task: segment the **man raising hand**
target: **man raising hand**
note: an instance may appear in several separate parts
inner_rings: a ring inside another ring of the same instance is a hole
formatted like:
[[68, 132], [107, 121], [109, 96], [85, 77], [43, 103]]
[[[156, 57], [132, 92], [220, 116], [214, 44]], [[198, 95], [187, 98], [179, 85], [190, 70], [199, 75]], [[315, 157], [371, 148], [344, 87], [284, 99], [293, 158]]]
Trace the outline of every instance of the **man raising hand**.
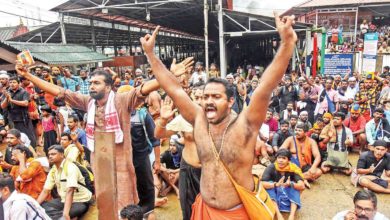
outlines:
[[202, 168], [200, 188], [201, 193], [197, 198], [193, 207], [192, 219], [244, 219], [257, 218], [249, 214], [259, 210], [250, 210], [246, 207], [241, 206], [242, 202], [232, 180], [237, 184], [250, 191], [254, 191], [254, 183], [251, 170], [254, 157], [254, 152], [259, 129], [264, 119], [272, 91], [276, 88], [286, 70], [294, 49], [297, 37], [292, 27], [294, 16], [280, 18], [275, 14], [276, 26], [281, 38], [281, 42], [279, 50], [270, 66], [266, 70], [260, 80], [259, 85], [252, 95], [252, 103], [237, 116], [231, 114], [231, 109], [234, 103], [233, 91], [231, 86], [226, 80], [213, 78], [208, 81], [204, 89], [202, 107], [195, 104], [181, 87], [175, 76], [166, 69], [164, 65], [154, 53], [154, 46], [159, 27], [151, 35], [147, 35], [141, 39], [142, 46], [148, 58], [156, 78], [162, 87], [172, 99], [184, 118], [194, 126], [194, 138]]

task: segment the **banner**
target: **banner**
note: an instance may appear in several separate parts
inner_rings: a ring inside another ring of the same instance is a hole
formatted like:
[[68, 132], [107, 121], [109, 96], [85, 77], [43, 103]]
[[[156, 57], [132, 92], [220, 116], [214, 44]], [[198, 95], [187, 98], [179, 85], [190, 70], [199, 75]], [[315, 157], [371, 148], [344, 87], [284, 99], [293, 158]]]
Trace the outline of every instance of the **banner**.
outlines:
[[362, 70], [363, 74], [371, 73], [375, 72], [376, 66], [377, 51], [378, 33], [366, 33], [364, 36], [364, 44], [363, 59], [363, 63]]
[[351, 72], [353, 68], [353, 54], [325, 54], [324, 61], [324, 74], [333, 76], [338, 74], [342, 76], [343, 76], [349, 72]]

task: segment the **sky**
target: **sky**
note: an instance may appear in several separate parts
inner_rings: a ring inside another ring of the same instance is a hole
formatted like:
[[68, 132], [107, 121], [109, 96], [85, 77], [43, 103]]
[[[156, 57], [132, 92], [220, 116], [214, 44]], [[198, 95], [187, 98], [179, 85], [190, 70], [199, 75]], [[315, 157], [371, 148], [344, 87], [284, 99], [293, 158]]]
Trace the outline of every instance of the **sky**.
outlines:
[[[0, 0], [0, 27], [10, 26], [14, 26], [20, 24], [20, 20], [19, 16], [23, 16], [36, 19], [34, 20], [22, 18], [24, 24], [30, 26], [34, 26], [45, 25], [50, 24], [47, 22], [55, 22], [58, 20], [58, 16], [56, 13], [48, 11], [52, 8], [67, 1], [68, 0]], [[253, 13], [257, 12], [265, 14], [264, 13], [271, 15], [273, 10], [283, 11], [305, 0], [237, 0], [233, 0], [234, 10], [244, 11]], [[15, 15], [12, 15], [6, 13], [11, 13]], [[80, 0], [83, 1], [88, 1], [86, 0]]]

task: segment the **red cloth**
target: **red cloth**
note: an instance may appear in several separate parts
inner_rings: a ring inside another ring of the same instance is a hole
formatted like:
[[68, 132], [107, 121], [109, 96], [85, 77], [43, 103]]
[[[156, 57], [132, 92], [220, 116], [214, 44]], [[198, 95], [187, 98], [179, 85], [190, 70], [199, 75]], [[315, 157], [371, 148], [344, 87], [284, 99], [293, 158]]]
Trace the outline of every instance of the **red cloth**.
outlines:
[[365, 128], [366, 122], [365, 118], [363, 116], [359, 116], [359, 117], [355, 122], [349, 117], [345, 119], [343, 123], [344, 125], [345, 126], [351, 129], [352, 132], [356, 132], [357, 131]]
[[273, 118], [272, 118], [267, 122], [268, 121], [263, 122], [269, 126], [270, 133], [271, 132], [277, 132], [278, 130], [278, 122]]
[[234, 209], [230, 211], [226, 210], [221, 210], [213, 208], [207, 205], [203, 200], [200, 194], [198, 194], [194, 203], [192, 206], [192, 213], [191, 220], [249, 220], [249, 218], [244, 207], [244, 206]]

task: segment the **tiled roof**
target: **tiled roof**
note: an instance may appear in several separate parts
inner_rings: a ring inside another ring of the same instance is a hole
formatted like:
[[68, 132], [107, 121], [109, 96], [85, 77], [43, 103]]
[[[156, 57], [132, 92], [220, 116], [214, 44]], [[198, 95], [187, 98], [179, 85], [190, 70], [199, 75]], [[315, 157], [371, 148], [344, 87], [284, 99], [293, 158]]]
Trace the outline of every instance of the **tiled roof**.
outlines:
[[65, 44], [48, 44], [32, 43], [12, 42], [8, 41], [3, 43], [12, 47], [20, 51], [28, 49], [31, 53], [34, 58], [38, 60], [42, 61], [50, 65], [71, 65], [91, 63], [105, 61], [112, 59], [102, 54], [96, 52], [87, 47], [79, 45]]
[[295, 7], [299, 8], [314, 7], [330, 6], [347, 5], [358, 5], [375, 4], [379, 4], [390, 3], [390, 0], [309, 0], [307, 1], [302, 3], [295, 6]]
[[14, 34], [18, 27], [19, 26], [14, 26], [12, 27], [1, 27], [0, 30], [0, 41], [4, 41], [13, 37]]

